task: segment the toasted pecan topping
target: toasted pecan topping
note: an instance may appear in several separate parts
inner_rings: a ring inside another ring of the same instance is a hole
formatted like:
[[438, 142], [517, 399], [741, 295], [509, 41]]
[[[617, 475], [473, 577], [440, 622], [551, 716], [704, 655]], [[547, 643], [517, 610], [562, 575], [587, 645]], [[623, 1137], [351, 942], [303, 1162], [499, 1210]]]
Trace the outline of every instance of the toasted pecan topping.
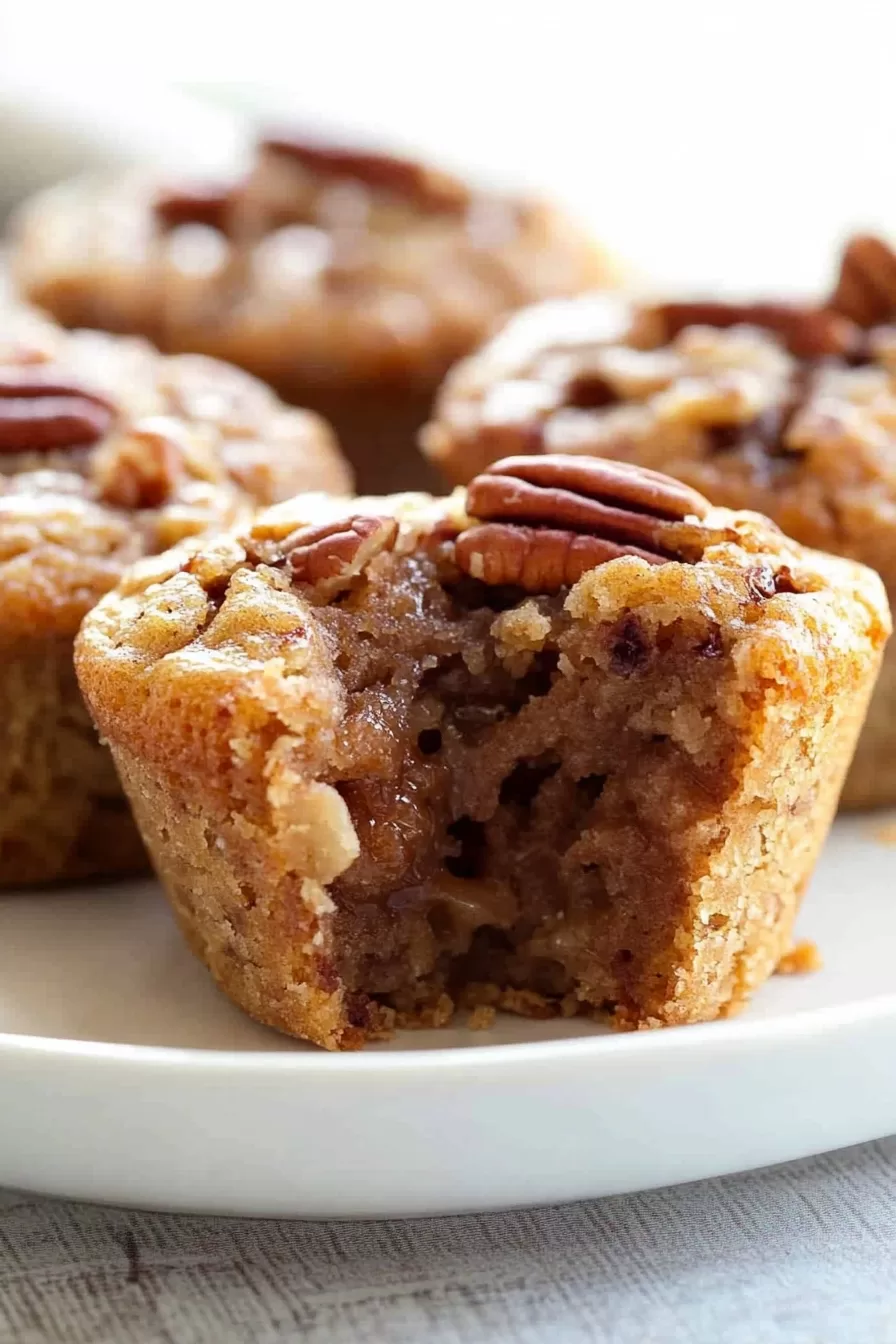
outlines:
[[113, 419], [113, 410], [103, 398], [74, 384], [52, 365], [28, 363], [0, 369], [0, 455], [91, 446], [108, 431]]
[[295, 582], [314, 586], [322, 596], [330, 596], [347, 587], [377, 555], [392, 548], [398, 533], [398, 524], [394, 518], [386, 516], [351, 515], [337, 521], [303, 527], [287, 538], [282, 547], [286, 562]]
[[850, 240], [843, 252], [837, 284], [830, 301], [831, 308], [861, 326], [868, 327], [890, 322], [896, 314], [896, 253], [885, 241], [870, 235], [857, 235]]
[[227, 233], [228, 221], [236, 192], [234, 186], [219, 186], [197, 183], [176, 187], [160, 192], [156, 198], [153, 207], [156, 219], [163, 228], [172, 229], [185, 224], [199, 224]]
[[[704, 516], [709, 507], [708, 501], [696, 491], [676, 480], [651, 470], [605, 459], [556, 454], [537, 458], [511, 456], [493, 464], [468, 488], [468, 510], [477, 516], [525, 518], [567, 524], [599, 522], [606, 518], [605, 506], [619, 504], [624, 508], [626, 519], [634, 512], [654, 518], [680, 520], [689, 515]], [[541, 509], [549, 509], [548, 517], [534, 515], [529, 511], [527, 486], [537, 490]], [[501, 502], [495, 497], [494, 483], [499, 480], [501, 484]], [[501, 511], [483, 512], [483, 506]]]
[[471, 482], [467, 494], [467, 511], [481, 522], [462, 533], [455, 546], [456, 562], [464, 572], [489, 584], [514, 584], [530, 592], [552, 592], [577, 581], [589, 568], [624, 555], [634, 555], [655, 565], [683, 558], [681, 525], [687, 517], [703, 518], [710, 505], [698, 492], [658, 473], [607, 460], [558, 454], [544, 457], [513, 457], [500, 460]]
[[469, 191], [463, 183], [449, 175], [410, 161], [387, 155], [322, 144], [288, 135], [273, 135], [261, 141], [261, 150], [293, 159], [314, 173], [328, 177], [354, 179], [374, 188], [380, 188], [407, 199], [423, 209], [439, 213], [464, 213], [471, 202]]
[[92, 464], [93, 475], [101, 499], [108, 504], [124, 509], [158, 509], [167, 502], [174, 493], [183, 468], [183, 454], [178, 445], [164, 433], [148, 428], [138, 429], [100, 448]]
[[648, 310], [649, 315], [661, 324], [667, 341], [671, 341], [686, 328], [699, 325], [722, 328], [744, 325], [760, 327], [775, 333], [793, 355], [803, 358], [818, 358], [826, 356], [849, 356], [861, 345], [861, 336], [847, 316], [827, 308], [785, 303], [761, 302], [740, 305], [721, 302], [670, 302]]

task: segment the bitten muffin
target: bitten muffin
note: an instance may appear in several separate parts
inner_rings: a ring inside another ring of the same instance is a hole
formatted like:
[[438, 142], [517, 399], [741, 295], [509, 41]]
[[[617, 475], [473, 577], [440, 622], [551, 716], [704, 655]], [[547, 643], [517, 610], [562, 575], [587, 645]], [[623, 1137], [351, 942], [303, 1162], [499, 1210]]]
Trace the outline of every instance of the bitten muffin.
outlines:
[[270, 503], [305, 487], [345, 491], [351, 477], [327, 428], [311, 414], [282, 407], [269, 390], [246, 374], [202, 357], [161, 357], [142, 341], [83, 331], [67, 333], [32, 311], [0, 308], [0, 887], [116, 873], [136, 868], [146, 861], [107, 751], [99, 744], [78, 691], [72, 665], [72, 641], [84, 614], [119, 578], [126, 564], [208, 527], [230, 526], [255, 502]]
[[443, 173], [395, 157], [317, 144], [285, 135], [264, 140], [246, 180], [224, 185], [167, 186], [135, 177], [111, 182], [77, 181], [54, 189], [29, 204], [20, 222], [13, 266], [26, 294], [65, 324], [141, 333], [167, 351], [198, 351], [234, 362], [271, 383], [285, 399], [320, 412], [333, 424], [365, 490], [407, 489], [432, 483], [413, 443], [448, 366], [484, 339], [496, 320], [527, 302], [608, 282], [612, 272], [606, 257], [558, 212], [542, 203], [481, 192]]
[[[464, 481], [505, 453], [561, 452], [605, 456], [668, 472], [723, 506], [759, 510], [799, 542], [865, 563], [880, 572], [891, 600], [896, 596], [896, 327], [862, 328], [844, 312], [873, 319], [885, 313], [879, 270], [876, 290], [857, 283], [853, 252], [837, 293], [845, 311], [780, 304], [672, 303], [636, 306], [596, 296], [537, 306], [515, 317], [494, 340], [450, 373], [423, 441], [427, 452], [453, 480]], [[845, 806], [864, 807], [896, 802], [896, 649], [889, 650], [843, 799]]]
[[76, 653], [79, 682], [111, 752], [185, 935], [224, 991], [257, 1020], [332, 1049], [351, 1049], [399, 1024], [446, 1022], [457, 1005], [494, 1004], [532, 1015], [604, 1013], [619, 1027], [651, 1027], [710, 1019], [734, 1011], [768, 975], [787, 947], [795, 911], [832, 816], [890, 626], [880, 579], [862, 566], [805, 551], [759, 516], [711, 509], [699, 494], [665, 477], [618, 464], [563, 457], [507, 459], [446, 502], [418, 496], [345, 501], [301, 498], [262, 514], [250, 529], [142, 563], [86, 619]]

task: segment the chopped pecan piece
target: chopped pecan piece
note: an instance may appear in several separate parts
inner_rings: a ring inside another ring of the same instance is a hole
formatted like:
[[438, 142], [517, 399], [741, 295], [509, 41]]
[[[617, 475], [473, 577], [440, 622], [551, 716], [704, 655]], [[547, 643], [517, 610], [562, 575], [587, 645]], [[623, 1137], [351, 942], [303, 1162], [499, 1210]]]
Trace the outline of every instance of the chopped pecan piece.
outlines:
[[337, 521], [302, 527], [283, 542], [284, 557], [295, 582], [314, 586], [320, 595], [328, 597], [349, 586], [377, 555], [392, 548], [398, 533], [398, 524], [394, 518], [386, 516], [351, 515]]
[[261, 150], [291, 158], [310, 171], [326, 177], [355, 179], [371, 187], [386, 190], [411, 201], [422, 209], [439, 213], [464, 214], [470, 203], [470, 192], [464, 184], [451, 176], [425, 167], [414, 162], [386, 155], [321, 144], [288, 135], [274, 135], [262, 140]]
[[108, 504], [124, 509], [158, 509], [169, 500], [174, 493], [183, 469], [183, 454], [179, 446], [164, 432], [147, 426], [111, 442], [99, 450], [92, 463], [92, 473], [101, 499]]
[[857, 235], [850, 240], [843, 253], [837, 284], [830, 301], [831, 308], [864, 328], [890, 322], [896, 314], [896, 253], [885, 241], [870, 235]]
[[228, 232], [228, 224], [236, 193], [236, 188], [207, 184], [185, 185], [180, 188], [176, 187], [160, 192], [154, 202], [153, 208], [156, 219], [163, 229], [169, 230], [187, 224], [200, 224], [224, 233]]
[[104, 436], [113, 421], [113, 410], [103, 398], [74, 384], [52, 365], [31, 363], [0, 368], [0, 455], [90, 446]]
[[761, 302], [740, 305], [721, 302], [695, 301], [665, 304], [649, 310], [650, 317], [660, 323], [666, 340], [672, 340], [687, 327], [701, 325], [719, 328], [748, 325], [764, 328], [778, 335], [791, 353], [800, 358], [818, 358], [826, 356], [850, 356], [861, 346], [861, 334], [847, 316], [829, 309], [796, 304]]
[[633, 555], [655, 565], [690, 556], [695, 538], [683, 549], [682, 525], [687, 517], [704, 518], [710, 504], [697, 492], [661, 474], [608, 460], [563, 455], [540, 457], [513, 457], [497, 462], [470, 484], [467, 494], [467, 512], [481, 521], [462, 533], [455, 544], [456, 562], [464, 572], [491, 585], [511, 584], [533, 593], [550, 593], [577, 581], [589, 568], [624, 555]]

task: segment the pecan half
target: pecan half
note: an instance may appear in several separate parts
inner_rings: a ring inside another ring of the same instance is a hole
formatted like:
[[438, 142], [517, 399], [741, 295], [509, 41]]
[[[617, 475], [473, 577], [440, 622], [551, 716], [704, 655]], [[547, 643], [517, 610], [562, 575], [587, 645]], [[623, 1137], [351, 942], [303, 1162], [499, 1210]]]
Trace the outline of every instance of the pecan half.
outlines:
[[185, 184], [181, 187], [173, 187], [159, 193], [153, 204], [155, 218], [164, 230], [169, 230], [187, 224], [199, 224], [226, 233], [237, 189], [234, 185], [224, 186], [209, 184]]
[[398, 532], [398, 524], [394, 518], [386, 516], [354, 515], [332, 522], [307, 526], [293, 533], [283, 544], [285, 559], [295, 582], [314, 586], [321, 596], [329, 597], [348, 586], [378, 554], [393, 548]]
[[270, 136], [261, 142], [261, 149], [270, 153], [291, 158], [310, 171], [325, 177], [354, 179], [370, 187], [386, 190], [411, 201], [422, 209], [439, 213], [464, 214], [470, 203], [470, 193], [463, 183], [449, 175], [410, 161], [387, 155], [324, 144], [285, 134]]
[[760, 302], [740, 305], [721, 302], [694, 302], [665, 303], [647, 311], [649, 315], [661, 324], [666, 341], [670, 341], [689, 326], [702, 325], [724, 329], [739, 325], [750, 325], [764, 328], [777, 335], [792, 354], [802, 358], [818, 358], [826, 356], [849, 356], [861, 346], [861, 335], [848, 317], [827, 308], [785, 303]]
[[850, 240], [843, 252], [837, 284], [830, 300], [830, 307], [863, 327], [867, 327], [890, 322], [896, 314], [896, 253], [885, 241], [870, 235], [857, 235]]
[[55, 366], [47, 364], [26, 364], [0, 368], [0, 455], [90, 446], [104, 436], [113, 421], [113, 409], [103, 398], [72, 383]]
[[682, 525], [687, 517], [703, 518], [710, 506], [703, 496], [683, 484], [652, 471], [602, 459], [557, 454], [543, 457], [513, 457], [497, 462], [472, 482], [467, 491], [467, 512], [481, 521], [462, 533], [455, 544], [455, 558], [462, 571], [491, 585], [513, 584], [533, 593], [550, 593], [571, 584], [596, 565], [629, 554], [655, 564], [689, 557], [695, 548], [693, 535], [685, 548]]

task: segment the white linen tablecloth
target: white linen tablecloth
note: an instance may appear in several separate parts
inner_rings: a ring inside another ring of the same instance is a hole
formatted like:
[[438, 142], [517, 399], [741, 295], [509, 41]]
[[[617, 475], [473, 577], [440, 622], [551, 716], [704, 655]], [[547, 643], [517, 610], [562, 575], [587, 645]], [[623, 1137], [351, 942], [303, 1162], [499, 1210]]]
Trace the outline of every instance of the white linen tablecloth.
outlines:
[[102, 1209], [10, 1194], [0, 1195], [0, 1341], [4, 1344], [357, 1344], [760, 1344], [896, 1344], [896, 1137], [787, 1166], [634, 1196], [533, 1211], [403, 1222], [329, 1223], [212, 1219]]

